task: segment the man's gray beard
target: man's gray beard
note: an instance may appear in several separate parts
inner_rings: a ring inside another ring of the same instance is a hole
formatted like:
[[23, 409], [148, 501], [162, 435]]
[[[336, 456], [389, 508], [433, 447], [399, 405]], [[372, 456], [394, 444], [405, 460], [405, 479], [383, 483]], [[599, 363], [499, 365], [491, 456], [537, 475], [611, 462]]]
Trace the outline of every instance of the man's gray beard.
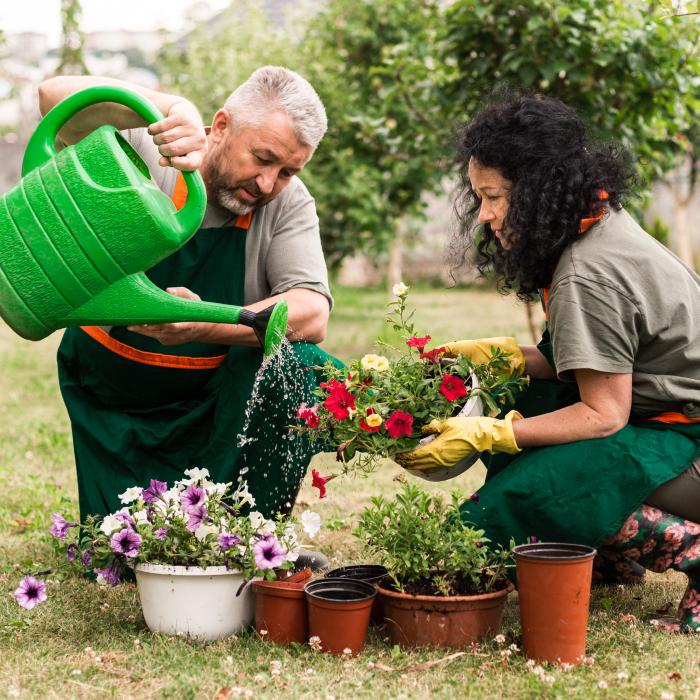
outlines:
[[245, 204], [236, 198], [234, 194], [227, 190], [219, 190], [216, 195], [218, 203], [224, 208], [234, 214], [239, 215], [246, 215], [254, 210], [254, 205], [249, 205]]

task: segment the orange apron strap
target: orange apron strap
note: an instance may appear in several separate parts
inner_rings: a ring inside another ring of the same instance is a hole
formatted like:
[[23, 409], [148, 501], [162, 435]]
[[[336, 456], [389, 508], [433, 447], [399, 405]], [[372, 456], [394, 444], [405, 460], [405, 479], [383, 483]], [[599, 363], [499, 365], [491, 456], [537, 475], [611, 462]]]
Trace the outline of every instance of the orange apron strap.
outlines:
[[693, 424], [700, 423], [700, 418], [690, 418], [681, 413], [673, 412], [667, 412], [645, 419], [670, 424]]

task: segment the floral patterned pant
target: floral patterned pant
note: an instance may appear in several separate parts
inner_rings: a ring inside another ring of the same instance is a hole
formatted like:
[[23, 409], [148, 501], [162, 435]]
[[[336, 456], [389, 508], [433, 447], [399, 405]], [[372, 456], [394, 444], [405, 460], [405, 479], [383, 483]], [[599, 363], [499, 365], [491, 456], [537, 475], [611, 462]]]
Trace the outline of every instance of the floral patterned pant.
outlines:
[[659, 573], [672, 569], [683, 572], [689, 577], [689, 585], [679, 607], [678, 618], [658, 621], [658, 625], [670, 631], [700, 631], [700, 524], [683, 519], [647, 505], [642, 505], [640, 509], [631, 514], [617, 533], [607, 540], [599, 550], [595, 568], [598, 579], [608, 577], [615, 573], [618, 581], [630, 583], [643, 581], [644, 568]]

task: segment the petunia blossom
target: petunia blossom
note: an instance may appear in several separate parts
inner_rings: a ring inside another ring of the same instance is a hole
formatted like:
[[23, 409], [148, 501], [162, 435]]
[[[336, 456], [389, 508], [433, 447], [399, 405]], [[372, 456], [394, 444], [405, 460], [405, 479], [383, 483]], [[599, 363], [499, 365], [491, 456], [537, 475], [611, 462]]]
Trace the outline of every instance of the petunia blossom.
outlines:
[[405, 285], [402, 281], [393, 285], [392, 290], [393, 295], [398, 297], [402, 297], [406, 295], [410, 286]]
[[50, 534], [62, 541], [64, 541], [66, 537], [68, 529], [77, 526], [77, 522], [68, 521], [63, 518], [60, 513], [56, 512], [51, 515], [52, 523], [50, 530]]
[[102, 522], [100, 525], [100, 529], [104, 534], [109, 535], [115, 531], [121, 529], [125, 524], [113, 514], [109, 514], [103, 518]]
[[362, 430], [368, 432], [378, 432], [383, 422], [383, 420], [381, 416], [375, 412], [374, 408], [368, 408], [366, 411], [366, 417], [359, 420], [359, 425]]
[[444, 374], [439, 390], [439, 391], [447, 400], [452, 402], [467, 395], [467, 389], [463, 380], [457, 376], [449, 374]]
[[419, 357], [422, 359], [426, 359], [435, 364], [439, 364], [440, 358], [446, 351], [445, 346], [441, 346], [428, 351], [421, 351]]
[[255, 565], [260, 569], [273, 569], [279, 567], [286, 559], [287, 551], [275, 537], [271, 536], [267, 536], [254, 545], [253, 550]]
[[236, 535], [232, 533], [223, 532], [218, 535], [217, 541], [222, 551], [225, 551], [240, 543], [241, 542], [240, 538]]
[[325, 498], [326, 494], [326, 483], [332, 479], [335, 475], [330, 475], [326, 477], [321, 476], [317, 469], [312, 469], [312, 488], [319, 488], [319, 499]]
[[46, 584], [42, 581], [30, 575], [24, 577], [17, 588], [14, 592], [14, 596], [18, 604], [25, 609], [29, 610], [33, 609], [36, 605], [43, 603], [47, 599]]
[[431, 339], [430, 335], [419, 337], [414, 335], [405, 342], [408, 347], [416, 347], [421, 353], [425, 347]]
[[67, 546], [66, 555], [68, 562], [73, 562], [79, 552], [78, 548], [75, 544], [71, 543]]
[[185, 490], [180, 495], [180, 501], [183, 511], [187, 513], [191, 510], [204, 504], [206, 500], [206, 493], [204, 489], [193, 484], [189, 484]]
[[156, 530], [154, 534], [155, 538], [161, 541], [165, 540], [166, 536], [167, 536], [168, 528], [166, 527], [161, 527]]
[[119, 494], [119, 498], [122, 504], [127, 504], [137, 500], [142, 495], [143, 489], [140, 487], [130, 487], [121, 494]]
[[301, 519], [301, 523], [304, 530], [308, 536], [313, 538], [319, 530], [321, 525], [321, 519], [319, 514], [307, 509], [302, 512]]
[[168, 488], [167, 483], [153, 479], [151, 479], [149, 487], [143, 491], [142, 496], [144, 502], [152, 502], [161, 498]]
[[333, 415], [337, 420], [344, 420], [350, 417], [350, 410], [355, 408], [355, 399], [352, 393], [348, 391], [344, 384], [339, 383], [339, 386], [332, 388], [330, 395], [324, 400], [324, 405]]
[[207, 516], [207, 508], [203, 504], [192, 508], [187, 511], [188, 521], [185, 528], [193, 533]]
[[132, 558], [137, 557], [142, 540], [142, 537], [137, 533], [129, 528], [125, 528], [112, 536], [110, 541], [110, 545], [113, 551], [118, 554], [122, 554], [127, 557]]
[[106, 585], [115, 586], [119, 584], [121, 580], [121, 568], [116, 560], [111, 562], [107, 566], [100, 568], [93, 568], [93, 573], [97, 574], [97, 583], [101, 585]]
[[307, 427], [312, 428], [318, 427], [320, 421], [318, 413], [318, 405], [311, 407], [304, 403], [302, 403], [297, 411], [296, 417], [304, 420]]
[[410, 414], [400, 410], [396, 410], [387, 418], [384, 424], [387, 431], [392, 438], [397, 439], [401, 437], [411, 437], [413, 430], [413, 416]]

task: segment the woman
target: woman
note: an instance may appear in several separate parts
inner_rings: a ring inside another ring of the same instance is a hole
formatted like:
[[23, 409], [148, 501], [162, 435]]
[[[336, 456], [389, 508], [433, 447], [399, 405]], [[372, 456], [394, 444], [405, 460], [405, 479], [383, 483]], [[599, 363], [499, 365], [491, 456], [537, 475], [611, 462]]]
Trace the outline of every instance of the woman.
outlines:
[[582, 120], [562, 102], [542, 97], [513, 97], [486, 107], [460, 133], [458, 160], [463, 183], [457, 206], [463, 261], [469, 247], [474, 245], [479, 272], [495, 272], [502, 289], [514, 290], [523, 301], [541, 296], [548, 320], [544, 336], [539, 346], [519, 346], [509, 337], [449, 343], [446, 350], [483, 361], [495, 345], [512, 353], [514, 362], [533, 379], [529, 389], [504, 418], [454, 418], [432, 425], [438, 439], [402, 458], [402, 465], [425, 471], [451, 464], [476, 451], [489, 451], [487, 479], [477, 498], [464, 504], [463, 516], [484, 529], [492, 540], [507, 546], [512, 536], [520, 543], [529, 537], [586, 544], [601, 548], [596, 567], [602, 576], [643, 574], [642, 566], [655, 571], [683, 570], [691, 580], [677, 620], [665, 624], [671, 629], [700, 629], [700, 278], [644, 231], [622, 207], [633, 183], [629, 159], [622, 149], [591, 143]]

